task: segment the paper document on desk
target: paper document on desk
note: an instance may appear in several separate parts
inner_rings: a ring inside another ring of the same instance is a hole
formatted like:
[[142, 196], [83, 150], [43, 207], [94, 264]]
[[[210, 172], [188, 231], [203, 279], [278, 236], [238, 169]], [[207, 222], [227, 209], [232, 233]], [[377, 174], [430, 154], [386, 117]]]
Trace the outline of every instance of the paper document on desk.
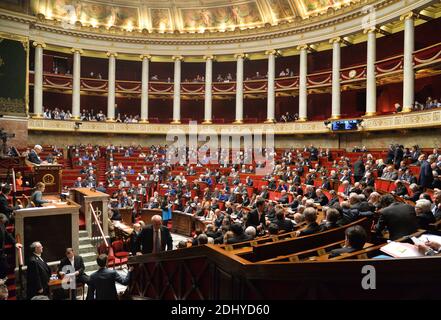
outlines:
[[381, 251], [396, 258], [425, 256], [420, 251], [419, 253], [417, 246], [411, 244], [405, 243], [395, 242], [391, 242], [379, 249], [381, 250]]
[[[430, 234], [426, 234], [422, 235], [418, 238], [417, 239], [418, 242], [422, 242], [422, 244], [424, 244], [428, 241], [432, 242], [441, 243], [441, 236], [434, 235]], [[416, 241], [413, 242], [416, 244], [418, 244], [414, 242]], [[413, 238], [412, 239], [413, 241]]]
[[56, 206], [50, 205], [52, 206], [37, 207], [33, 207], [25, 208], [17, 210], [18, 211], [33, 210], [38, 210], [50, 208], [56, 208]]

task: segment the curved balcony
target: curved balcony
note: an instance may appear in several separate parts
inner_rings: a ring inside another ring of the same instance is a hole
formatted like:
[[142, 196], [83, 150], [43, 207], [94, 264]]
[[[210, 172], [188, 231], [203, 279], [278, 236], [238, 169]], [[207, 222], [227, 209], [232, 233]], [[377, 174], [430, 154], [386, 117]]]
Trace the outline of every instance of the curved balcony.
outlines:
[[[378, 85], [400, 81], [403, 67], [403, 54], [378, 61], [376, 65], [376, 72]], [[414, 68], [417, 70], [438, 67], [441, 62], [441, 42], [414, 52]], [[352, 85], [357, 84], [357, 87], [363, 87], [366, 79], [366, 63], [341, 69], [340, 77], [343, 90], [350, 89]], [[72, 75], [45, 73], [43, 77], [43, 88], [47, 90], [68, 91], [72, 90]], [[307, 79], [307, 88], [314, 92], [322, 92], [332, 85], [332, 69], [323, 72], [308, 74]], [[108, 81], [104, 79], [81, 78], [80, 85], [82, 93], [106, 94], [108, 89]], [[276, 78], [275, 83], [276, 94], [284, 94], [295, 95], [298, 90], [299, 76], [290, 77]], [[173, 93], [173, 82], [153, 81], [149, 80], [149, 94], [153, 97], [171, 97]], [[236, 81], [212, 83], [212, 91], [214, 99], [235, 95], [236, 91]], [[116, 80], [116, 93], [124, 95], [141, 95], [141, 81], [134, 81]], [[205, 95], [205, 82], [185, 82], [181, 84], [182, 99]], [[267, 90], [267, 78], [244, 81], [244, 93], [250, 95], [266, 94]], [[433, 72], [419, 72], [416, 77], [434, 76]], [[33, 85], [35, 75], [30, 71], [30, 84]]]
[[[90, 133], [108, 133], [162, 135], [173, 133], [189, 134], [190, 126], [183, 124], [178, 125], [162, 124], [126, 123], [102, 122], [83, 122], [78, 129], [74, 121], [66, 121], [39, 119], [29, 119], [28, 130], [35, 131], [50, 131], [67, 132]], [[323, 121], [309, 121], [302, 122], [267, 124], [260, 123], [252, 124], [220, 124], [198, 125], [198, 131], [203, 132], [220, 134], [227, 132], [231, 134], [244, 134], [248, 132], [273, 132], [277, 135], [316, 134], [331, 133], [330, 129], [325, 125]], [[367, 132], [405, 129], [428, 128], [430, 127], [435, 128], [441, 127], [441, 108], [424, 111], [371, 117], [365, 117], [362, 127], [356, 132]]]

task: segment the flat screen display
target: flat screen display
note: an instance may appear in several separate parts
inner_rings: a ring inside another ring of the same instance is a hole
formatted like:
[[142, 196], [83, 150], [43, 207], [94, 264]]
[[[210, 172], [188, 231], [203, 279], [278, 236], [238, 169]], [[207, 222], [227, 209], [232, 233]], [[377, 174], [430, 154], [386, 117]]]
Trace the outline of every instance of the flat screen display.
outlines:
[[357, 124], [358, 126], [358, 120], [338, 120], [340, 121], [336, 121], [332, 122], [332, 130], [335, 131], [339, 131], [356, 130], [358, 129]]

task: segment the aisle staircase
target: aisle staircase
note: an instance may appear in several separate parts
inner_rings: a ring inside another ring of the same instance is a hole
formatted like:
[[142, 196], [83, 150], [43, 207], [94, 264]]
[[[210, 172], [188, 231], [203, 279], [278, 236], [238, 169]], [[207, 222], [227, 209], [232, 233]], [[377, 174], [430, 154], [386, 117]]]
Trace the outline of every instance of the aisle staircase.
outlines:
[[87, 231], [83, 230], [79, 230], [79, 255], [83, 258], [85, 266], [85, 271], [88, 275], [89, 274], [97, 270], [98, 268], [97, 264], [96, 263], [96, 259], [97, 255], [95, 245], [94, 247], [91, 240], [88, 236]]

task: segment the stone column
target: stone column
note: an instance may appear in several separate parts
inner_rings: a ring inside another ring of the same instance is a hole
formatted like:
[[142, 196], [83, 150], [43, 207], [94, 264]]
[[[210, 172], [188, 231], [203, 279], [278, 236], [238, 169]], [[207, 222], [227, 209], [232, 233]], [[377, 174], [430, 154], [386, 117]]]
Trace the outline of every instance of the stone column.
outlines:
[[414, 41], [414, 15], [412, 12], [407, 14], [400, 17], [401, 20], [404, 20], [404, 47], [403, 70], [403, 112], [408, 112], [412, 111], [412, 107], [414, 103], [414, 80], [415, 76], [413, 63]]
[[41, 118], [43, 115], [43, 56], [43, 50], [46, 46], [46, 44], [42, 42], [33, 42], [33, 46], [35, 47], [35, 51], [34, 74], [34, 118]]
[[204, 115], [204, 124], [211, 124], [212, 122], [212, 70], [213, 58], [215, 58], [211, 55], [207, 55], [209, 56], [204, 56], [205, 61], [206, 59], [205, 78], [205, 94]]
[[277, 53], [276, 50], [269, 50], [264, 53], [268, 56], [268, 77], [267, 82], [268, 80], [267, 87], [267, 119], [265, 123], [275, 123], [275, 58]]
[[367, 47], [367, 51], [366, 88], [366, 116], [371, 116], [376, 115], [376, 74], [375, 70], [376, 56], [376, 35], [375, 28], [371, 28], [364, 31], [368, 35]]
[[330, 43], [332, 43], [333, 49], [332, 72], [332, 110], [331, 119], [339, 119], [341, 115], [341, 109], [340, 102], [341, 98], [340, 79], [341, 59], [340, 52], [341, 46], [340, 44], [342, 39], [338, 38], [330, 39]]
[[238, 124], [243, 123], [243, 65], [244, 59], [247, 55], [242, 53], [240, 54], [236, 54], [235, 57], [237, 59], [236, 78], [236, 119], [234, 123]]
[[114, 121], [115, 119], [115, 81], [116, 65], [116, 61], [117, 53], [109, 52], [107, 54], [108, 58], [109, 56], [108, 75], [108, 93], [107, 116], [107, 121]]
[[172, 58], [174, 61], [174, 85], [173, 106], [173, 119], [172, 123], [176, 124], [180, 124], [181, 122], [180, 105], [181, 77], [181, 62], [184, 58], [181, 56], [173, 56]]
[[297, 48], [300, 50], [300, 57], [299, 80], [299, 121], [307, 121], [307, 53], [308, 45], [302, 45]]
[[81, 76], [81, 55], [83, 51], [81, 49], [74, 48], [70, 49], [73, 54], [73, 73], [72, 96], [72, 117], [76, 120], [80, 119], [80, 92], [81, 88], [80, 84]]
[[148, 98], [149, 76], [149, 61], [152, 57], [149, 55], [141, 55], [140, 57], [142, 60], [142, 75], [141, 96], [141, 122], [144, 123], [148, 123]]

